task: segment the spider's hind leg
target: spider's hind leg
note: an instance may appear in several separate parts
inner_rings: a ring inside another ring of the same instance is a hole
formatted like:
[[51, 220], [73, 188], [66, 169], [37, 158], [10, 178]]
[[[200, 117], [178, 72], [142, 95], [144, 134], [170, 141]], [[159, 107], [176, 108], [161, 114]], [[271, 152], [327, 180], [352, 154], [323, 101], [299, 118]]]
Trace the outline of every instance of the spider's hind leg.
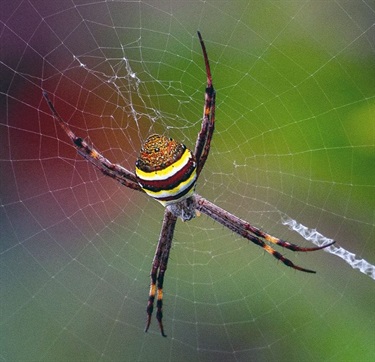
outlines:
[[198, 30], [198, 36], [200, 41], [205, 63], [207, 80], [207, 84], [205, 92], [205, 99], [201, 129], [198, 134], [196, 142], [195, 149], [194, 153], [197, 161], [197, 176], [199, 176], [203, 168], [208, 156], [210, 149], [211, 140], [214, 132], [215, 122], [215, 95], [216, 93], [212, 81], [212, 77], [207, 53], [206, 48], [201, 35]]
[[47, 92], [43, 90], [43, 95], [55, 119], [73, 143], [79, 154], [106, 175], [111, 177], [125, 186], [138, 191], [143, 191], [137, 180], [136, 176], [130, 171], [118, 164], [113, 163], [106, 158], [98, 151], [94, 147], [90, 145], [80, 137], [76, 136], [75, 134], [64, 120], [58, 113], [50, 99]]

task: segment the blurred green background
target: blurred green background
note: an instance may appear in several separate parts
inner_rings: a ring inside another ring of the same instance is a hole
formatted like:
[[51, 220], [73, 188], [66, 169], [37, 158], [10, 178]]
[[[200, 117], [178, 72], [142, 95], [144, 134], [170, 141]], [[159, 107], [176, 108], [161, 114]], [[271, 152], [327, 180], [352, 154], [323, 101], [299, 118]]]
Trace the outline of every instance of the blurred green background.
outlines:
[[298, 265], [317, 270], [316, 276], [290, 270], [264, 252], [202, 216], [188, 223], [178, 223], [165, 282], [164, 316], [167, 339], [160, 337], [155, 318], [147, 335], [143, 332], [151, 263], [164, 214], [162, 208], [153, 201], [106, 178], [81, 159], [52, 119], [41, 90], [47, 90], [61, 114], [79, 136], [85, 137], [109, 158], [132, 170], [141, 142], [152, 132], [165, 133], [193, 148], [200, 127], [205, 85], [204, 65], [196, 31], [201, 30], [208, 51], [217, 95], [217, 124], [210, 155], [196, 191], [224, 208], [279, 237], [303, 245], [310, 245], [281, 222], [287, 216], [337, 241], [338, 245], [375, 264], [374, 229], [375, 92], [374, 69], [375, 9], [371, 1], [246, 1], [53, 2], [19, 1], [4, 3], [0, 21], [1, 176], [0, 260], [1, 269], [0, 358], [5, 361], [183, 360], [220, 361], [318, 361], [369, 361], [375, 359], [374, 304], [374, 281], [325, 251], [297, 255], [281, 250]]

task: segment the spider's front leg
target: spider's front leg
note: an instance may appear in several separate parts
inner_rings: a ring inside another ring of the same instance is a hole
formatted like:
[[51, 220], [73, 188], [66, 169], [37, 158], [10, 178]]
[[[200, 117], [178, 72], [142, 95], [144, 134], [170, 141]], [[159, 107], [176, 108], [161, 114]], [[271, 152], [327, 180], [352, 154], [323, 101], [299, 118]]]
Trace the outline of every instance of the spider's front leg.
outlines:
[[147, 310], [147, 320], [145, 330], [146, 333], [149, 328], [154, 307], [155, 296], [157, 297], [157, 301], [156, 305], [157, 309], [156, 316], [162, 336], [166, 338], [162, 321], [163, 313], [162, 315], [163, 297], [163, 284], [173, 237], [174, 230], [176, 225], [177, 217], [166, 206], [164, 216], [163, 223], [153, 262], [150, 276], [151, 278], [149, 297], [146, 312]]
[[299, 251], [303, 252], [316, 251], [331, 246], [334, 242], [317, 247], [302, 247], [279, 239], [268, 234], [253, 226], [249, 223], [232, 214], [209, 201], [196, 194], [195, 197], [197, 210], [205, 214], [229, 229], [259, 246], [287, 266], [297, 270], [309, 273], [316, 273], [312, 270], [303, 268], [295, 264], [290, 260], [286, 258], [280, 253], [267, 244], [265, 241], [272, 243], [293, 251]]

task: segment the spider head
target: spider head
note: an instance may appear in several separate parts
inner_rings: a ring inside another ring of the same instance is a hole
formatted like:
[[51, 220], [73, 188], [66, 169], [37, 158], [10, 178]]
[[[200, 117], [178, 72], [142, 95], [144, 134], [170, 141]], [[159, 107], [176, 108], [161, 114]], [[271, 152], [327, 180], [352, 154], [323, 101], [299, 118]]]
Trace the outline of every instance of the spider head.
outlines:
[[196, 200], [194, 195], [179, 201], [175, 203], [170, 204], [166, 207], [177, 217], [180, 217], [182, 221], [188, 221], [197, 216], [198, 216], [196, 208]]
[[[158, 201], [164, 206], [172, 205], [183, 201], [191, 197], [194, 193], [197, 177], [195, 156], [185, 145], [162, 135], [151, 135], [146, 140], [142, 147], [140, 154], [136, 162], [135, 173], [139, 184], [146, 193]], [[184, 211], [178, 212], [174, 214], [180, 217], [184, 220], [188, 220], [194, 217], [188, 210], [186, 215]], [[184, 205], [183, 210], [187, 209]]]

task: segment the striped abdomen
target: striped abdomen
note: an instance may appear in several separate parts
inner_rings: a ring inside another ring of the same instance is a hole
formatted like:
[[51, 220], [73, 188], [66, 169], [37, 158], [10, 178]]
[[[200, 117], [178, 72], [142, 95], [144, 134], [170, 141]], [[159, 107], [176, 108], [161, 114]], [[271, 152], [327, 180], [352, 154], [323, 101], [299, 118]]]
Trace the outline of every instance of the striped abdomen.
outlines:
[[135, 171], [139, 184], [146, 193], [161, 203], [165, 206], [178, 202], [190, 196], [194, 193], [196, 178], [197, 180], [195, 157], [186, 146], [162, 135], [150, 135], [143, 145], [139, 156], [136, 163], [136, 167]]

